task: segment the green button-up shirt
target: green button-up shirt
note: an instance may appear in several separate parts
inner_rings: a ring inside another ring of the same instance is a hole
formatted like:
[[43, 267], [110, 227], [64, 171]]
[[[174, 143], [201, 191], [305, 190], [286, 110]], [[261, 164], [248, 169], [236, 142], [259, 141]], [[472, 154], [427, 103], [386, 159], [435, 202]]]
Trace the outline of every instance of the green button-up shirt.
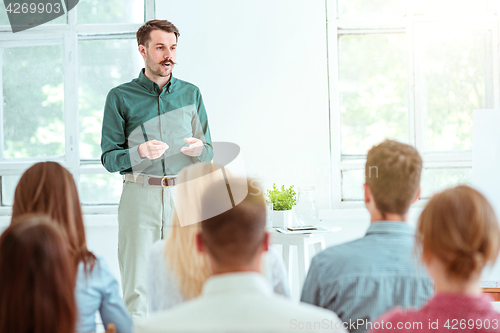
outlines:
[[[159, 176], [176, 174], [184, 167], [197, 162], [210, 162], [213, 156], [211, 139], [207, 116], [200, 91], [195, 85], [172, 77], [167, 85], [161, 90], [157, 84], [147, 78], [141, 70], [138, 78], [114, 88], [108, 93], [104, 111], [101, 146], [102, 151], [101, 160], [104, 167], [110, 172], [118, 171], [122, 174], [136, 172]], [[140, 158], [137, 150], [139, 145], [153, 139], [165, 142], [169, 147], [165, 153], [160, 158], [153, 160]], [[181, 152], [180, 148], [190, 146], [183, 140], [190, 137], [194, 137], [203, 141], [204, 146], [201, 155], [197, 157], [190, 157]]]

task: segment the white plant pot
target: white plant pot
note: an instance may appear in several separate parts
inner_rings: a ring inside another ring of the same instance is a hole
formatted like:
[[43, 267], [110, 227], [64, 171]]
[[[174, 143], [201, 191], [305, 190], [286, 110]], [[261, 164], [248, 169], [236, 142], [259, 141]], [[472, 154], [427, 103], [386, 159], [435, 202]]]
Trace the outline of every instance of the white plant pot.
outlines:
[[292, 210], [279, 211], [275, 210], [273, 212], [273, 224], [272, 226], [276, 228], [281, 228], [285, 229], [293, 224], [293, 215]]

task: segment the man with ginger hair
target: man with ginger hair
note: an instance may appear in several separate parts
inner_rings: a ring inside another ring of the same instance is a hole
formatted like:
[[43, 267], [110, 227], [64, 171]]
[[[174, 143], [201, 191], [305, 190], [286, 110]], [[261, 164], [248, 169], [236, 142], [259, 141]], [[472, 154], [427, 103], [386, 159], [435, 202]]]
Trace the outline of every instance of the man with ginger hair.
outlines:
[[354, 241], [331, 247], [320, 253], [313, 258], [302, 292], [301, 301], [329, 309], [336, 313], [347, 326], [350, 332], [366, 332], [367, 322], [372, 322], [383, 313], [397, 305], [404, 308], [418, 307], [427, 301], [433, 293], [432, 283], [425, 270], [414, 255], [414, 229], [408, 223], [409, 206], [420, 198], [420, 182], [422, 167], [422, 160], [418, 152], [409, 145], [390, 140], [387, 140], [371, 148], [367, 155], [365, 169], [364, 202], [371, 216], [370, 225], [365, 236]]
[[201, 232], [197, 236], [197, 249], [208, 256], [213, 275], [207, 280], [199, 297], [181, 304], [164, 312], [158, 312], [150, 316], [145, 320], [136, 324], [135, 333], [184, 332], [292, 332], [296, 331], [342, 333], [346, 332], [337, 316], [332, 312], [306, 304], [296, 304], [286, 298], [274, 294], [271, 286], [260, 271], [262, 256], [269, 248], [269, 234], [265, 229], [266, 213], [265, 202], [261, 189], [245, 179], [238, 178], [227, 181], [222, 180], [210, 185], [202, 198], [202, 213]]

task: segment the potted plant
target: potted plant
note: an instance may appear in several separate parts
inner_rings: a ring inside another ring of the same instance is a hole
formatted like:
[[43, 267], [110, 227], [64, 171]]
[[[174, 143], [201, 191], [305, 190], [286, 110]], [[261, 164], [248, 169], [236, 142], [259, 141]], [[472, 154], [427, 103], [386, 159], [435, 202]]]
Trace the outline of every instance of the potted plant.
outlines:
[[267, 191], [267, 196], [269, 201], [273, 203], [273, 227], [278, 227], [286, 229], [288, 226], [292, 225], [293, 214], [292, 213], [292, 209], [296, 204], [296, 194], [293, 189], [293, 185], [286, 189], [284, 185], [281, 186], [281, 189], [277, 188], [275, 183], [273, 185], [273, 189]]

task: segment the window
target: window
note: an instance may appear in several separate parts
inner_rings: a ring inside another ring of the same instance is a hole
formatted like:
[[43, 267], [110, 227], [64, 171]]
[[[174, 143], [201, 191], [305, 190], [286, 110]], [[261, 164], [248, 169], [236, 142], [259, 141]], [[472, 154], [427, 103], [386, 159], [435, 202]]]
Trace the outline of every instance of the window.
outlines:
[[[422, 197], [427, 198], [444, 187], [471, 182], [472, 149], [472, 109], [500, 108], [499, 0], [325, 0], [327, 18], [332, 172], [332, 208], [360, 206], [363, 199], [364, 166], [367, 149], [387, 137], [414, 145], [423, 156]], [[136, 77], [144, 62], [137, 51], [135, 34], [140, 24], [155, 17], [154, 0], [81, 0], [75, 9], [48, 23], [13, 35], [3, 4], [0, 0], [0, 204], [0, 213], [9, 212], [15, 187], [23, 171], [38, 161], [51, 160], [59, 162], [71, 171], [78, 185], [82, 202], [89, 211], [106, 211], [95, 206], [118, 204], [122, 183], [120, 175], [107, 173], [100, 163], [100, 131], [105, 98], [111, 88]]]
[[[60, 163], [70, 170], [75, 178], [83, 205], [105, 205], [118, 203], [122, 186], [121, 177], [117, 174], [109, 174], [100, 164], [100, 140], [101, 124], [105, 99], [109, 90], [113, 87], [137, 77], [143, 65], [142, 59], [138, 53], [135, 34], [140, 24], [154, 17], [154, 0], [81, 0], [73, 10], [46, 24], [15, 34], [11, 30], [3, 1], [0, 5], [0, 94], [3, 101], [0, 105], [0, 150], [1, 206], [12, 206], [14, 191], [22, 172], [38, 161], [52, 160]], [[8, 212], [10, 208], [6, 207], [0, 212]]]
[[64, 131], [64, 99], [63, 68], [63, 42], [61, 38], [53, 41], [29, 42], [30, 46], [3, 43], [1, 51], [3, 86], [3, 159], [8, 161], [30, 158], [62, 158], [65, 152]]
[[436, 0], [392, 0], [388, 1], [358, 0], [327, 1], [331, 112], [332, 153], [333, 161], [333, 207], [357, 206], [363, 198], [364, 166], [367, 150], [386, 137], [414, 145], [423, 156], [424, 166], [422, 177], [422, 198], [428, 198], [438, 190], [461, 183], [470, 184], [472, 175], [472, 113], [474, 109], [499, 108], [500, 89], [498, 67], [498, 1]]

